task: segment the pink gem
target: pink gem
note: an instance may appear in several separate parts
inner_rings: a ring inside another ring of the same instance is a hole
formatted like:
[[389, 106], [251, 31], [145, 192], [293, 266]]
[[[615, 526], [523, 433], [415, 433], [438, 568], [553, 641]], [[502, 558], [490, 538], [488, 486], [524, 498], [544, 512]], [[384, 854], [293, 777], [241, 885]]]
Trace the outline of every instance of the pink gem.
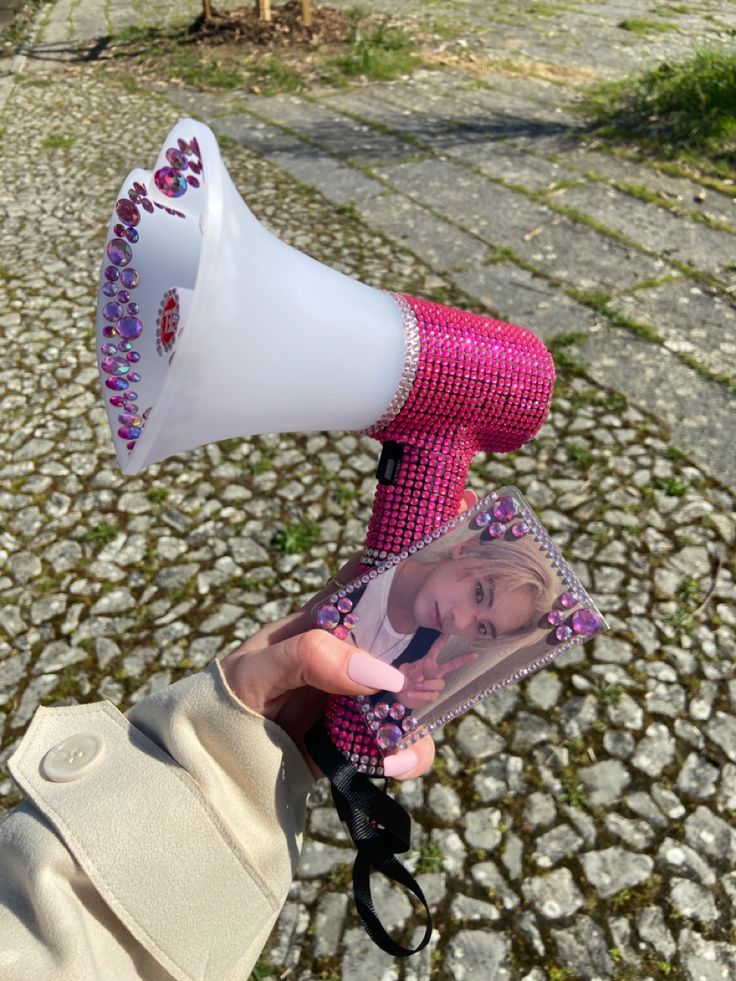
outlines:
[[563, 620], [563, 615], [560, 610], [552, 609], [547, 615], [547, 619], [548, 623], [555, 626], [561, 624]]
[[406, 711], [405, 706], [399, 702], [394, 702], [391, 706], [389, 710], [389, 714], [392, 719], [399, 721], [404, 718]]
[[172, 167], [163, 167], [156, 171], [154, 175], [154, 181], [158, 189], [167, 196], [173, 198], [179, 197], [184, 194], [187, 188], [187, 183], [185, 178]]
[[341, 640], [345, 640], [348, 638], [349, 634], [348, 630], [343, 626], [339, 626], [334, 629], [333, 634], [336, 637]]
[[389, 705], [384, 702], [380, 702], [375, 705], [373, 710], [374, 716], [378, 719], [384, 719], [388, 716], [389, 712]]
[[572, 592], [564, 592], [559, 598], [559, 602], [560, 606], [564, 609], [569, 609], [573, 607], [577, 604], [577, 600], [575, 596]]
[[557, 627], [555, 634], [556, 638], [560, 641], [564, 641], [573, 636], [573, 632], [570, 626], [566, 624], [564, 624]]
[[501, 497], [495, 504], [493, 508], [493, 516], [500, 521], [506, 523], [516, 516], [517, 512], [515, 504], [512, 498], [508, 497]]
[[336, 607], [329, 604], [325, 604], [319, 608], [316, 616], [316, 620], [319, 626], [325, 629], [334, 630], [340, 621], [340, 615]]
[[602, 621], [599, 615], [594, 611], [590, 609], [581, 609], [574, 613], [571, 620], [572, 628], [575, 633], [584, 636], [592, 636], [598, 632], [602, 626]]
[[336, 605], [339, 612], [345, 614], [343, 613], [348, 613], [352, 610], [353, 606], [353, 602], [347, 597], [343, 597], [338, 600]]

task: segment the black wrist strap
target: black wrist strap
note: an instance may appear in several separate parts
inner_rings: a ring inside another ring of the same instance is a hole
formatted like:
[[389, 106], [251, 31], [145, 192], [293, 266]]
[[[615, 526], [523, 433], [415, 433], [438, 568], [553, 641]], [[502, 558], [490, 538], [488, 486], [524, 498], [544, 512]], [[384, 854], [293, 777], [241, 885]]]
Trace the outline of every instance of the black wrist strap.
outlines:
[[[432, 934], [432, 921], [426, 898], [415, 879], [396, 857], [396, 853], [406, 852], [410, 845], [410, 817], [400, 805], [353, 766], [334, 745], [325, 731], [323, 723], [319, 722], [306, 734], [305, 745], [316, 764], [330, 780], [332, 796], [339, 816], [346, 825], [357, 850], [353, 871], [353, 891], [357, 909], [364, 927], [375, 944], [393, 957], [407, 957], [425, 948]], [[382, 924], [373, 904], [370, 886], [370, 874], [373, 869], [405, 887], [417, 897], [426, 910], [426, 923], [424, 936], [415, 948], [407, 948], [393, 940]]]

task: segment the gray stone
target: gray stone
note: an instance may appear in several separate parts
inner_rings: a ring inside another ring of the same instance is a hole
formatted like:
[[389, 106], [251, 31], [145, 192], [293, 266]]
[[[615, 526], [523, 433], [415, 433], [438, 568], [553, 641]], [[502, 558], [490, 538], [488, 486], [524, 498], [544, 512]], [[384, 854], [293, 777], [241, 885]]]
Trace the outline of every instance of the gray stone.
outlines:
[[586, 878], [595, 888], [599, 896], [603, 899], [609, 898], [623, 889], [638, 885], [648, 879], [655, 863], [649, 856], [630, 852], [615, 846], [600, 851], [588, 852], [580, 856]]
[[129, 589], [125, 588], [111, 590], [103, 595], [92, 607], [90, 611], [92, 615], [107, 615], [113, 613], [120, 613], [135, 608], [137, 604], [135, 599]]
[[604, 734], [603, 741], [604, 749], [612, 756], [621, 759], [628, 759], [633, 753], [636, 745], [634, 737], [630, 732], [619, 730], [607, 730]]
[[687, 758], [678, 776], [676, 787], [680, 792], [699, 799], [706, 799], [715, 793], [720, 771], [697, 753], [690, 753]]
[[399, 974], [396, 960], [376, 946], [362, 927], [347, 929], [343, 937], [344, 952], [340, 968], [341, 981], [397, 981]]
[[668, 788], [659, 783], [654, 783], [651, 788], [652, 798], [657, 806], [664, 815], [672, 821], [679, 820], [686, 812], [685, 808], [678, 797]]
[[666, 960], [671, 959], [676, 950], [676, 945], [671, 933], [666, 925], [663, 910], [659, 907], [650, 906], [642, 908], [636, 915], [636, 925], [638, 934], [643, 941], [648, 944], [661, 956]]
[[484, 760], [501, 752], [504, 746], [504, 741], [501, 737], [494, 733], [476, 716], [472, 714], [462, 719], [458, 727], [455, 739], [458, 748], [464, 756], [473, 759]]
[[503, 837], [499, 827], [501, 820], [501, 813], [498, 809], [485, 808], [478, 810], [466, 812], [464, 819], [465, 827], [465, 840], [471, 847], [486, 851], [491, 851], [497, 847]]
[[569, 855], [578, 852], [584, 843], [582, 838], [567, 824], [562, 824], [538, 838], [536, 842], [536, 847], [532, 856], [538, 867], [543, 868], [550, 868]]
[[584, 899], [568, 868], [555, 869], [544, 876], [532, 876], [523, 883], [522, 888], [525, 897], [535, 908], [545, 920], [557, 920], [571, 915], [583, 906]]
[[303, 847], [299, 863], [299, 876], [308, 879], [322, 877], [329, 873], [333, 866], [341, 864], [352, 864], [354, 856], [349, 848], [342, 848], [307, 839]]
[[645, 850], [650, 846], [654, 838], [653, 832], [649, 824], [643, 820], [631, 820], [615, 812], [611, 812], [605, 816], [605, 828], [613, 835], [620, 839], [631, 848], [637, 850]]
[[689, 879], [673, 877], [671, 881], [670, 896], [670, 902], [675, 913], [705, 924], [713, 922], [718, 916], [718, 911], [713, 897], [710, 891]]
[[572, 969], [578, 977], [589, 978], [609, 978], [613, 969], [613, 961], [609, 953], [605, 934], [597, 924], [588, 916], [582, 914], [576, 917], [572, 927], [552, 931], [560, 963]]
[[736, 717], [718, 710], [706, 727], [706, 736], [719, 746], [732, 762], [736, 762]]
[[328, 957], [336, 955], [342, 935], [347, 910], [348, 898], [344, 893], [334, 893], [330, 892], [324, 894], [319, 900], [314, 919], [314, 957]]
[[660, 846], [657, 856], [657, 863], [666, 867], [668, 866], [677, 871], [680, 876], [689, 878], [708, 886], [716, 884], [716, 874], [692, 847], [666, 836]]
[[677, 939], [686, 981], [722, 981], [736, 976], [736, 946], [727, 943], [705, 939], [697, 931], [684, 928]]
[[712, 813], [707, 807], [700, 805], [693, 814], [689, 814], [684, 823], [686, 841], [695, 850], [716, 860], [732, 863], [736, 861], [736, 831], [726, 822]]
[[467, 979], [482, 977], [492, 977], [496, 981], [511, 981], [511, 948], [509, 938], [503, 933], [487, 930], [460, 930], [448, 945], [444, 960], [445, 969], [449, 976], [460, 981]]
[[562, 683], [556, 675], [549, 671], [541, 671], [534, 675], [532, 679], [527, 682], [526, 693], [529, 701], [542, 710], [548, 710], [556, 704], [563, 687]]
[[552, 740], [556, 734], [556, 727], [538, 716], [524, 712], [518, 712], [516, 718], [513, 740], [513, 748], [517, 751], [526, 750], [540, 743]]
[[645, 735], [640, 741], [631, 761], [633, 765], [648, 775], [654, 777], [658, 776], [674, 759], [675, 751], [675, 741], [666, 726], [660, 723], [654, 723], [647, 727]]
[[501, 913], [495, 905], [460, 894], [454, 897], [450, 907], [450, 915], [453, 919], [462, 921], [475, 922], [483, 921], [494, 922], [501, 918]]
[[515, 891], [510, 888], [500, 871], [493, 862], [488, 861], [473, 865], [470, 871], [474, 881], [487, 890], [489, 898], [495, 899], [507, 910], [515, 909], [519, 904], [519, 898]]
[[602, 806], [619, 799], [631, 782], [630, 774], [624, 764], [617, 760], [608, 760], [580, 770], [579, 775], [592, 804], [596, 806]]
[[523, 864], [524, 842], [521, 838], [512, 832], [508, 832], [504, 844], [501, 854], [501, 861], [506, 869], [510, 879], [513, 881], [517, 881], [522, 878]]
[[598, 716], [598, 702], [591, 694], [581, 697], [575, 697], [567, 700], [564, 704], [561, 711], [563, 729], [568, 738], [574, 738], [582, 736], [593, 726]]
[[437, 818], [445, 823], [452, 823], [458, 820], [462, 813], [460, 798], [455, 790], [442, 784], [434, 784], [427, 795], [427, 805], [430, 812]]
[[550, 795], [536, 791], [529, 796], [526, 802], [523, 813], [523, 819], [526, 825], [533, 831], [551, 824], [555, 819], [557, 811], [554, 800]]

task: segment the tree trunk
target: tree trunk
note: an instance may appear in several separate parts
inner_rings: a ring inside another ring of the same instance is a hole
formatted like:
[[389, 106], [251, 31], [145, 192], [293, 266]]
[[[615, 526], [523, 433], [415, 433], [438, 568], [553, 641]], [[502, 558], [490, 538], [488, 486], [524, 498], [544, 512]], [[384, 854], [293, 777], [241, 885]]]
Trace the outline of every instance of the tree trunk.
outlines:
[[259, 18], [263, 21], [271, 21], [271, 0], [258, 0], [259, 14]]
[[301, 0], [302, 18], [304, 26], [309, 27], [313, 26], [313, 21], [312, 0]]
[[213, 14], [214, 14], [211, 0], [202, 0], [203, 6], [203, 18], [205, 23], [213, 20]]

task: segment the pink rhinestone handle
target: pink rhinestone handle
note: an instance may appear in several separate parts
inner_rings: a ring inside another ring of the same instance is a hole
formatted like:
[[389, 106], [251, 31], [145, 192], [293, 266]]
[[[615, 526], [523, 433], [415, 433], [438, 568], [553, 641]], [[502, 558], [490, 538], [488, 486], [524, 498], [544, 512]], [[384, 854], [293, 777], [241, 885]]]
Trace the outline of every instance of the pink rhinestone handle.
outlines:
[[[458, 514], [470, 464], [476, 451], [506, 452], [519, 448], [536, 434], [547, 416], [554, 383], [554, 366], [551, 356], [539, 338], [523, 328], [461, 310], [409, 297], [399, 297], [400, 306], [411, 315], [418, 339], [418, 357], [412, 369], [414, 380], [402, 406], [389, 422], [368, 431], [381, 442], [396, 441], [404, 450], [394, 484], [378, 485], [366, 543], [366, 555], [384, 552], [395, 555]], [[355, 701], [343, 697], [330, 698], [325, 715], [328, 731], [338, 747], [363, 772], [380, 775], [382, 754]]]

